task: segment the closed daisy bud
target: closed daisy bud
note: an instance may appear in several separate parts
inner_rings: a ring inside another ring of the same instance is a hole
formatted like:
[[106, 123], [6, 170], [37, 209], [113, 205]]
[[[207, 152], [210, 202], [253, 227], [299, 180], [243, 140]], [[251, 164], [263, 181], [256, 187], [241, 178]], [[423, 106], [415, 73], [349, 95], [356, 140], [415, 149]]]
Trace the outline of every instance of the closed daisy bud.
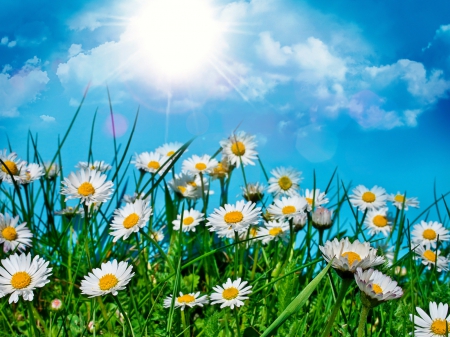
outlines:
[[294, 231], [297, 232], [303, 228], [304, 228], [307, 222], [307, 214], [305, 213], [300, 213], [292, 218], [292, 222], [294, 227]]
[[333, 211], [322, 207], [317, 207], [314, 211], [312, 215], [312, 225], [317, 229], [323, 230], [324, 229], [329, 229], [332, 225], [332, 215]]
[[256, 183], [248, 183], [246, 187], [242, 187], [243, 195], [243, 196], [246, 201], [250, 201], [256, 203], [263, 200], [264, 195], [264, 186], [258, 182]]
[[63, 302], [59, 299], [55, 299], [51, 301], [51, 309], [55, 311], [57, 311], [61, 309], [63, 304]]

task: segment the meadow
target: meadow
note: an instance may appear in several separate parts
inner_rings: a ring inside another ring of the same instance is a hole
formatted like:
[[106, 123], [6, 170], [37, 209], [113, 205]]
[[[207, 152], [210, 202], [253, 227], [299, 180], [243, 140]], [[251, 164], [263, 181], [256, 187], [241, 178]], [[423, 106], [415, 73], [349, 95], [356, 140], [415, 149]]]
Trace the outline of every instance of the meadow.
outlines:
[[[420, 205], [420, 196], [409, 196], [406, 191], [386, 191], [383, 187], [354, 184], [340, 180], [337, 169], [323, 186], [316, 186], [316, 174], [282, 164], [267, 169], [259, 156], [255, 137], [238, 129], [218, 144], [216, 153], [197, 155], [188, 150], [195, 138], [185, 143], [168, 143], [140, 154], [133, 152], [133, 135], [139, 114], [125, 144], [114, 143], [114, 160], [109, 164], [94, 157], [91, 149], [95, 138], [92, 131], [90, 144], [80, 144], [80, 163], [75, 167], [66, 167], [61, 151], [81, 109], [80, 105], [67, 131], [58, 141], [59, 149], [52, 158], [42, 158], [35, 137], [30, 133], [28, 154], [15, 153], [12, 145], [0, 152], [0, 336], [194, 336], [211, 337], [240, 336], [447, 336], [450, 325], [448, 276], [449, 232], [446, 228], [450, 212], [444, 195], [435, 195], [433, 205]], [[245, 172], [248, 165], [258, 166], [266, 180], [253, 182]], [[237, 197], [230, 195], [229, 190], [237, 176], [243, 178], [242, 194]], [[314, 177], [312, 186], [303, 186], [302, 179], [306, 174]], [[413, 218], [408, 215], [412, 208], [420, 207], [419, 215]], [[212, 190], [218, 198], [211, 199]]]

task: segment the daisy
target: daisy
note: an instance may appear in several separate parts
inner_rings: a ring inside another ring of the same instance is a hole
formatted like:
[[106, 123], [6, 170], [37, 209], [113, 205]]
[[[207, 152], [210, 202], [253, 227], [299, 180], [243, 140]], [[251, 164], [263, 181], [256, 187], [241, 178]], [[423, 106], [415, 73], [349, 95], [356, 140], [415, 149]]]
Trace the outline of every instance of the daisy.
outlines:
[[159, 170], [159, 174], [164, 173], [159, 169], [164, 165], [165, 161], [162, 155], [156, 152], [144, 152], [140, 154], [135, 154], [135, 159], [131, 163], [135, 164], [136, 168], [144, 172], [154, 173]]
[[229, 306], [232, 310], [235, 307], [239, 307], [244, 305], [243, 301], [249, 298], [247, 295], [251, 293], [252, 286], [245, 287], [248, 283], [247, 281], [241, 282], [241, 278], [236, 279], [238, 280], [232, 281], [229, 277], [227, 281], [221, 286], [217, 286], [213, 287], [214, 293], [211, 294], [211, 304], [217, 304], [221, 303], [220, 309]]
[[311, 212], [313, 205], [313, 200], [314, 202], [314, 207], [316, 207], [327, 204], [330, 201], [326, 197], [325, 191], [321, 193], [319, 189], [312, 190], [306, 189], [304, 198], [306, 199], [307, 203], [307, 211]]
[[52, 310], [57, 311], [61, 309], [63, 304], [63, 302], [59, 299], [55, 299], [51, 301], [51, 306], [50, 306]]
[[361, 268], [357, 268], [355, 275], [355, 280], [358, 286], [362, 293], [371, 299], [381, 302], [400, 298], [403, 294], [402, 289], [398, 286], [396, 281], [394, 281], [389, 277], [378, 271], [373, 269], [369, 269], [364, 272]]
[[381, 207], [383, 208], [373, 210], [369, 210], [367, 213], [364, 221], [365, 227], [368, 231], [369, 235], [375, 235], [381, 232], [386, 238], [391, 230], [391, 222], [387, 216], [388, 207]]
[[441, 251], [439, 250], [436, 252], [431, 249], [430, 245], [423, 246], [421, 245], [412, 248], [421, 260], [423, 265], [428, 266], [429, 271], [433, 265], [436, 265], [436, 271], [441, 272], [442, 270], [447, 271], [448, 269], [449, 260], [445, 257], [440, 255]]
[[100, 203], [110, 199], [110, 196], [113, 192], [113, 181], [105, 181], [107, 177], [99, 171], [86, 169], [82, 169], [74, 173], [70, 173], [69, 177], [64, 179], [62, 183], [64, 186], [61, 190], [61, 194], [66, 195], [66, 200], [80, 198], [80, 202], [89, 206], [94, 203]]
[[[179, 308], [183, 311], [185, 308], [187, 306], [191, 308], [195, 306], [199, 306], [203, 307], [204, 304], [208, 304], [208, 297], [209, 296], [205, 295], [199, 297], [200, 293], [201, 292], [194, 293], [184, 294], [180, 291], [180, 296], [175, 299], [174, 303], [174, 307], [176, 308], [181, 307]], [[166, 308], [170, 308], [172, 304], [172, 295], [169, 295], [164, 301], [164, 307]]]
[[183, 161], [182, 166], [182, 171], [187, 172], [193, 174], [205, 173], [209, 173], [213, 171], [214, 167], [218, 166], [218, 161], [210, 156], [206, 155], [201, 156], [193, 155], [192, 157], [187, 159]]
[[332, 219], [333, 211], [327, 209], [323, 207], [317, 207], [312, 214], [312, 225], [317, 229], [321, 230], [330, 228], [332, 225]]
[[34, 163], [27, 164], [29, 165], [24, 166], [25, 173], [22, 179], [21, 179], [20, 183], [25, 184], [27, 184], [39, 179], [43, 176], [45, 175], [45, 171], [44, 167], [38, 164]]
[[22, 251], [26, 249], [26, 247], [31, 247], [31, 239], [33, 235], [30, 230], [26, 226], [26, 221], [18, 225], [19, 215], [13, 218], [8, 214], [4, 215], [0, 213], [0, 244], [3, 244], [3, 248], [4, 252], [12, 251], [16, 250]]
[[103, 161], [94, 161], [93, 163], [83, 162], [79, 162], [76, 166], [77, 168], [84, 169], [88, 169], [95, 170], [99, 171], [103, 173], [109, 170], [111, 170], [112, 166], [108, 164]]
[[286, 222], [270, 221], [265, 223], [263, 227], [258, 230], [257, 236], [265, 236], [260, 239], [264, 245], [273, 240], [278, 241], [288, 242], [287, 236], [290, 230], [289, 223]]
[[429, 244], [433, 247], [435, 247], [439, 235], [439, 241], [449, 241], [450, 237], [449, 231], [440, 223], [433, 221], [426, 222], [422, 220], [420, 224], [415, 224], [411, 233], [412, 235], [412, 242], [418, 244], [425, 245]]
[[149, 219], [152, 214], [152, 209], [147, 201], [138, 199], [133, 203], [128, 203], [123, 207], [114, 211], [114, 218], [110, 226], [113, 231], [109, 233], [114, 237], [113, 242], [117, 242], [121, 238], [125, 240], [133, 233], [137, 232], [146, 225]]
[[84, 211], [82, 208], [78, 207], [69, 207], [71, 206], [67, 207], [66, 208], [59, 211], [55, 211], [55, 215], [64, 215], [69, 218], [75, 217], [77, 215], [81, 215], [81, 217], [84, 217]]
[[404, 204], [404, 210], [408, 210], [409, 207], [419, 208], [419, 202], [416, 197], [408, 198], [403, 194], [399, 192], [396, 193], [398, 194], [392, 194], [387, 196], [387, 200], [391, 201], [395, 207], [396, 207], [401, 210]]
[[296, 170], [292, 168], [279, 167], [271, 171], [271, 174], [275, 177], [271, 177], [268, 182], [269, 183], [268, 192], [273, 193], [276, 197], [281, 195], [292, 196], [298, 195], [298, 191], [300, 187], [300, 183], [303, 179], [301, 176], [302, 172]]
[[58, 164], [54, 163], [47, 162], [43, 164], [45, 172], [46, 177], [51, 180], [56, 178], [59, 174], [60, 172], [60, 168]]
[[226, 204], [222, 207], [215, 209], [213, 214], [212, 214], [207, 218], [208, 222], [205, 226], [211, 227], [210, 231], [218, 232], [225, 229], [227, 231], [233, 230], [237, 232], [246, 231], [250, 225], [258, 224], [261, 214], [261, 208], [256, 206], [254, 203], [241, 200], [236, 203], [236, 205]]
[[[8, 182], [12, 184], [12, 179], [16, 181], [20, 182], [24, 178], [26, 162], [19, 159], [17, 159], [17, 154], [14, 152], [12, 152], [8, 155], [6, 155], [7, 152], [5, 148], [4, 150], [0, 151], [0, 158], [3, 162], [0, 162], [0, 181], [3, 180]], [[12, 174], [12, 178], [11, 177], [10, 173]]]
[[362, 268], [364, 270], [381, 264], [384, 262], [384, 258], [377, 255], [376, 249], [372, 248], [368, 242], [361, 243], [356, 239], [352, 244], [347, 237], [340, 240], [340, 241], [336, 238], [332, 241], [327, 241], [324, 245], [319, 247], [325, 260], [328, 262], [333, 258], [332, 267], [346, 274], [349, 272], [354, 273], [358, 267]]
[[294, 227], [294, 231], [298, 232], [300, 230], [305, 227], [305, 226], [307, 222], [307, 214], [305, 213], [300, 213], [292, 218], [293, 225]]
[[434, 302], [429, 302], [429, 308], [430, 316], [422, 309], [418, 307], [415, 308], [420, 316], [410, 315], [410, 320], [415, 324], [415, 328], [414, 335], [418, 337], [432, 337], [445, 336], [450, 330], [450, 316], [447, 316], [448, 310], [448, 304], [439, 303], [439, 306]]
[[162, 228], [157, 231], [151, 231], [151, 237], [157, 242], [161, 242], [164, 238], [165, 237], [163, 232], [163, 228]]
[[202, 178], [203, 180], [203, 186], [206, 194], [213, 194], [213, 191], [209, 191], [209, 181], [204, 177], [201, 178], [200, 175], [194, 175], [187, 173], [183, 173], [174, 176], [176, 177], [168, 183], [170, 188], [176, 193], [186, 198], [191, 199], [197, 199], [202, 197]]
[[366, 187], [362, 185], [358, 185], [355, 189], [352, 190], [353, 194], [349, 196], [349, 200], [354, 207], [358, 207], [359, 211], [364, 211], [367, 209], [371, 210], [380, 208], [385, 206], [387, 197], [385, 189], [377, 186], [375, 186], [370, 190], [366, 188]]
[[[183, 215], [183, 223], [182, 228], [183, 232], [188, 232], [190, 231], [195, 232], [196, 230], [195, 226], [199, 225], [202, 220], [204, 220], [204, 214], [194, 209], [189, 209], [191, 210], [184, 210]], [[179, 230], [180, 228], [181, 214], [177, 214], [177, 220], [173, 220], [172, 222], [174, 226], [173, 229], [175, 230]]]
[[[247, 231], [244, 231], [240, 233], [240, 239], [243, 240], [255, 238], [259, 236], [258, 233], [259, 226], [250, 226]], [[248, 242], [250, 246], [255, 240], [253, 240]]]
[[307, 206], [307, 203], [304, 197], [294, 196], [292, 197], [283, 197], [280, 199], [274, 200], [274, 204], [269, 206], [268, 211], [274, 218], [279, 219], [290, 219], [304, 212]]
[[133, 203], [137, 200], [143, 200], [147, 202], [150, 202], [151, 198], [150, 194], [147, 198], [144, 198], [144, 194], [142, 193], [143, 194], [134, 193], [132, 196], [128, 195], [124, 195], [122, 201], [126, 203]]
[[214, 179], [222, 179], [226, 178], [231, 170], [231, 168], [227, 157], [223, 156], [221, 160], [213, 169], [209, 174]]
[[242, 131], [231, 135], [228, 139], [220, 141], [223, 153], [228, 159], [231, 164], [239, 168], [241, 164], [241, 160], [244, 166], [249, 165], [254, 165], [254, 162], [251, 160], [257, 159], [257, 152], [255, 151], [256, 145], [255, 136], [251, 136]]
[[132, 270], [133, 266], [129, 266], [127, 262], [122, 262], [118, 263], [117, 260], [112, 260], [101, 264], [101, 267], [93, 269], [92, 272], [87, 275], [81, 283], [81, 288], [82, 294], [89, 295], [90, 298], [98, 296], [102, 296], [110, 293], [115, 296], [116, 296], [119, 290], [123, 290], [135, 274]]
[[[166, 161], [172, 157], [183, 145], [182, 143], [178, 142], [172, 142], [170, 143], [166, 143], [156, 149], [155, 151], [163, 156], [163, 160]], [[187, 152], [187, 150], [184, 151]]]
[[258, 182], [254, 183], [250, 183], [245, 187], [241, 187], [241, 188], [243, 192], [243, 198], [247, 201], [251, 201], [255, 203], [261, 201], [263, 201], [262, 200], [264, 196], [264, 189], [265, 189], [264, 185], [263, 185]]
[[17, 303], [21, 295], [25, 301], [32, 301], [34, 296], [33, 292], [36, 288], [40, 288], [51, 281], [47, 279], [51, 274], [52, 268], [48, 268], [48, 262], [36, 255], [32, 260], [30, 253], [26, 254], [22, 254], [14, 254], [1, 261], [3, 267], [0, 267], [0, 298], [10, 294], [9, 303]]

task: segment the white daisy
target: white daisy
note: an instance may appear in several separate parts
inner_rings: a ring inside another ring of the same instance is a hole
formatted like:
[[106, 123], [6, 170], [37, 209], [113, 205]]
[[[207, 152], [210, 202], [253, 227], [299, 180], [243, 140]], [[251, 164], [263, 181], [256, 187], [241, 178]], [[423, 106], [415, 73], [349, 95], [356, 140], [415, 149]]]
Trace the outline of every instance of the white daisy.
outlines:
[[114, 218], [110, 226], [111, 230], [110, 235], [114, 236], [113, 242], [117, 242], [121, 238], [125, 240], [133, 233], [137, 232], [147, 224], [152, 213], [152, 209], [147, 201], [138, 199], [133, 203], [128, 203], [123, 207], [115, 210], [114, 214]]
[[448, 241], [450, 238], [450, 234], [448, 230], [440, 223], [433, 221], [426, 222], [422, 220], [420, 224], [415, 224], [411, 233], [412, 237], [412, 242], [416, 244], [426, 245], [429, 244], [433, 247], [435, 247], [439, 235], [439, 241]]
[[255, 203], [261, 201], [263, 201], [262, 200], [264, 196], [264, 189], [265, 189], [264, 185], [263, 185], [258, 182], [254, 183], [248, 183], [246, 187], [241, 187], [241, 188], [243, 192], [243, 198], [247, 201], [251, 201]]
[[141, 194], [135, 193], [131, 196], [132, 195], [124, 195], [122, 201], [126, 203], [133, 203], [137, 200], [143, 200], [147, 202], [151, 202], [151, 198], [150, 194], [147, 198], [144, 198], [144, 193]]
[[69, 218], [71, 218], [77, 215], [81, 215], [81, 217], [84, 217], [84, 212], [83, 208], [79, 207], [73, 207], [69, 206], [59, 211], [55, 211], [55, 215], [64, 215]]
[[307, 189], [305, 191], [305, 195], [304, 197], [307, 202], [307, 211], [311, 211], [312, 210], [313, 202], [314, 200], [314, 207], [318, 207], [326, 204], [330, 201], [326, 197], [326, 196], [325, 192], [320, 192], [320, 189], [311, 190]]
[[84, 169], [85, 170], [80, 170], [75, 173], [71, 172], [68, 178], [65, 178], [62, 183], [64, 186], [61, 190], [61, 194], [66, 195], [66, 201], [69, 199], [74, 199], [81, 198], [80, 202], [89, 206], [94, 203], [99, 203], [104, 202], [109, 199], [113, 191], [112, 187], [114, 185], [112, 181], [106, 181], [107, 176], [98, 171], [94, 170]]
[[211, 227], [209, 231], [220, 232], [233, 230], [239, 233], [247, 230], [250, 225], [254, 224], [258, 224], [261, 214], [261, 208], [256, 206], [254, 203], [241, 200], [236, 203], [236, 205], [226, 204], [222, 207], [216, 208], [212, 214], [207, 219], [208, 221], [206, 226]]
[[[260, 227], [258, 226], [251, 226], [246, 230], [248, 231], [242, 231], [239, 236], [241, 240], [244, 240], [254, 238], [258, 236], [258, 231]], [[248, 244], [250, 245], [256, 240], [251, 240], [253, 241], [249, 241]], [[232, 234], [234, 235], [234, 233]], [[234, 238], [234, 236], [232, 237]]]
[[230, 163], [238, 168], [240, 167], [241, 161], [244, 166], [249, 165], [254, 165], [253, 159], [257, 159], [257, 152], [255, 151], [256, 145], [255, 136], [251, 136], [242, 131], [231, 135], [228, 139], [220, 141], [223, 153], [228, 159]]
[[194, 174], [204, 173], [204, 174], [212, 172], [214, 168], [218, 165], [218, 161], [210, 156], [206, 154], [202, 156], [194, 155], [190, 158], [183, 161], [182, 166], [182, 171]]
[[115, 296], [116, 296], [119, 290], [124, 290], [135, 273], [131, 271], [133, 267], [126, 262], [122, 262], [118, 263], [116, 259], [102, 264], [100, 268], [93, 269], [92, 272], [87, 275], [81, 283], [81, 288], [82, 294], [89, 295], [89, 297], [103, 296], [110, 293]]
[[440, 336], [444, 337], [450, 330], [450, 315], [447, 317], [448, 309], [448, 304], [439, 303], [439, 306], [434, 302], [429, 302], [429, 308], [430, 316], [422, 309], [420, 307], [416, 307], [417, 312], [421, 316], [410, 315], [410, 320], [415, 324], [415, 328], [414, 335], [417, 337], [436, 337]]
[[431, 249], [430, 245], [424, 246], [420, 245], [416, 247], [411, 247], [418, 256], [416, 257], [421, 260], [422, 264], [426, 266], [430, 269], [435, 265], [438, 272], [441, 272], [442, 270], [447, 271], [449, 270], [449, 260], [445, 257], [440, 255], [441, 251], [439, 250], [436, 252]]
[[381, 302], [400, 298], [403, 294], [403, 290], [398, 286], [396, 281], [394, 281], [389, 277], [378, 271], [373, 269], [369, 269], [364, 272], [361, 268], [357, 268], [355, 275], [355, 280], [358, 286], [363, 293], [372, 299]]
[[329, 229], [332, 225], [333, 221], [332, 219], [333, 211], [325, 208], [323, 207], [317, 207], [312, 214], [311, 219], [312, 217], [312, 225], [317, 229], [323, 230], [324, 229]]
[[83, 162], [79, 162], [76, 166], [77, 168], [84, 169], [88, 169], [95, 170], [99, 171], [103, 173], [109, 170], [111, 170], [112, 166], [103, 161], [94, 161], [93, 163]]
[[381, 232], [386, 238], [391, 230], [391, 222], [387, 216], [388, 207], [381, 207], [383, 208], [373, 210], [369, 210], [367, 213], [364, 221], [365, 227], [368, 231], [369, 235], [375, 235]]
[[[25, 178], [25, 172], [26, 162], [19, 159], [17, 159], [17, 155], [15, 152], [11, 152], [8, 156], [6, 148], [0, 152], [0, 158], [4, 163], [0, 162], [0, 181], [3, 180], [9, 183], [13, 183], [12, 179], [18, 182]], [[12, 174], [13, 178], [11, 177], [10, 173]]]
[[366, 188], [366, 187], [362, 185], [358, 185], [355, 189], [352, 190], [353, 194], [349, 196], [349, 200], [354, 207], [358, 207], [359, 211], [364, 211], [367, 209], [371, 210], [380, 208], [385, 206], [387, 197], [385, 189], [377, 186], [375, 186], [370, 190]]
[[213, 169], [210, 173], [210, 175], [213, 179], [223, 179], [228, 176], [228, 175], [231, 170], [231, 168], [227, 157], [223, 156], [221, 160]]
[[250, 298], [245, 295], [251, 294], [251, 290], [252, 286], [246, 286], [248, 282], [246, 281], [241, 282], [241, 278], [236, 279], [238, 280], [232, 281], [229, 277], [227, 281], [221, 286], [217, 286], [213, 287], [214, 293], [212, 293], [210, 297], [211, 301], [211, 304], [217, 304], [221, 303], [220, 309], [229, 306], [232, 310], [235, 307], [239, 307], [244, 305], [243, 300]]
[[[200, 175], [194, 175], [187, 173], [183, 173], [174, 176], [176, 177], [168, 183], [170, 188], [176, 193], [186, 198], [191, 199], [197, 199], [202, 197], [202, 181]], [[205, 194], [213, 194], [213, 191], [209, 191], [209, 182], [207, 178], [203, 176], [203, 183]]]
[[399, 191], [395, 194], [388, 195], [387, 200], [391, 201], [395, 207], [396, 207], [401, 210], [404, 204], [404, 210], [408, 210], [409, 207], [419, 208], [419, 202], [416, 197], [408, 198], [406, 198], [404, 194], [402, 194]]
[[292, 218], [292, 220], [295, 232], [296, 231], [298, 231], [305, 227], [306, 224], [308, 219], [307, 218], [307, 213], [300, 213]]
[[333, 258], [332, 267], [343, 272], [349, 272], [354, 273], [358, 267], [362, 268], [364, 270], [381, 264], [384, 262], [384, 258], [377, 255], [376, 249], [372, 248], [368, 242], [361, 243], [356, 239], [352, 244], [347, 237], [340, 240], [340, 241], [336, 238], [332, 241], [327, 241], [324, 245], [319, 247], [325, 260], [328, 262]]
[[140, 154], [135, 154], [134, 160], [130, 162], [134, 164], [137, 168], [145, 172], [154, 173], [160, 170], [158, 173], [162, 175], [163, 171], [161, 168], [165, 163], [165, 160], [162, 155], [156, 152], [144, 152]]
[[155, 231], [151, 231], [151, 235], [153, 239], [157, 242], [161, 242], [164, 238], [165, 237], [163, 232], [163, 228], [158, 229], [160, 230]]
[[269, 206], [268, 211], [274, 218], [279, 219], [290, 219], [304, 212], [307, 206], [306, 199], [299, 196], [293, 196], [291, 197], [283, 197], [280, 199], [274, 200], [274, 204]]
[[[183, 215], [183, 223], [182, 228], [183, 232], [187, 232], [191, 231], [193, 232], [197, 231], [195, 227], [203, 220], [204, 220], [204, 214], [194, 209], [189, 209], [191, 210], [184, 210]], [[180, 228], [181, 214], [177, 214], [177, 220], [173, 220], [172, 222], [174, 226], [173, 229], [175, 230], [179, 230]]]
[[277, 241], [282, 240], [280, 241], [288, 242], [288, 235], [290, 230], [289, 223], [287, 222], [271, 221], [264, 223], [264, 227], [261, 227], [258, 231], [257, 236], [265, 236], [260, 239], [264, 245], [273, 240]]
[[293, 196], [297, 195], [300, 187], [300, 183], [303, 179], [301, 176], [302, 172], [296, 170], [292, 168], [279, 167], [272, 170], [271, 173], [274, 176], [270, 178], [268, 182], [269, 183], [268, 192], [273, 193], [276, 197], [285, 195], [286, 196]]
[[[200, 293], [201, 292], [194, 293], [184, 294], [180, 291], [180, 296], [175, 299], [174, 303], [174, 307], [176, 308], [180, 307], [181, 310], [184, 310], [186, 306], [190, 307], [191, 308], [195, 306], [199, 306], [203, 307], [204, 304], [208, 304], [209, 300], [207, 295], [204, 295], [199, 297]], [[172, 295], [170, 295], [165, 299], [164, 300], [164, 307], [167, 308], [171, 307], [172, 303]]]
[[4, 215], [0, 213], [0, 244], [4, 244], [4, 250], [5, 252], [17, 250], [21, 251], [25, 250], [27, 246], [31, 248], [31, 239], [33, 236], [32, 232], [26, 227], [26, 221], [18, 225], [19, 215], [13, 218], [7, 213]]
[[3, 267], [0, 267], [0, 298], [10, 294], [9, 303], [17, 303], [21, 295], [25, 301], [32, 301], [34, 296], [33, 292], [36, 288], [40, 288], [51, 281], [47, 279], [51, 274], [52, 268], [48, 268], [48, 262], [36, 255], [32, 260], [30, 253], [26, 254], [14, 254], [1, 261]]
[[47, 163], [43, 163], [44, 168], [46, 177], [49, 179], [54, 179], [59, 175], [61, 170], [60, 169], [59, 165], [55, 163], [51, 164], [50, 162], [45, 162]]
[[[172, 157], [183, 145], [182, 143], [178, 142], [172, 142], [170, 143], [166, 143], [156, 149], [155, 152], [159, 153], [160, 154], [164, 157], [164, 161], [166, 161]], [[187, 150], [184, 151], [187, 152]]]
[[45, 175], [45, 171], [44, 167], [38, 164], [34, 163], [31, 163], [25, 166], [24, 165], [25, 174], [24, 174], [22, 179], [21, 179], [20, 183], [25, 184], [27, 184], [39, 179], [43, 176]]

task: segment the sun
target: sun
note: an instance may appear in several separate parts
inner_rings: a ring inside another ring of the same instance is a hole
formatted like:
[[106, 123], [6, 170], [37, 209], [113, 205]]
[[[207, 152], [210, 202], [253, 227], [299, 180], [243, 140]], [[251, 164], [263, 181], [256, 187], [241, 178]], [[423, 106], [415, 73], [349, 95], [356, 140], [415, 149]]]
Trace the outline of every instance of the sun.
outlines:
[[215, 21], [213, 9], [206, 0], [155, 0], [146, 2], [144, 6], [138, 10], [138, 14], [131, 19], [127, 30], [128, 36], [138, 43], [139, 57], [140, 62], [146, 62], [151, 68], [172, 79], [179, 79], [189, 76], [203, 66], [213, 54], [221, 30], [219, 21]]

